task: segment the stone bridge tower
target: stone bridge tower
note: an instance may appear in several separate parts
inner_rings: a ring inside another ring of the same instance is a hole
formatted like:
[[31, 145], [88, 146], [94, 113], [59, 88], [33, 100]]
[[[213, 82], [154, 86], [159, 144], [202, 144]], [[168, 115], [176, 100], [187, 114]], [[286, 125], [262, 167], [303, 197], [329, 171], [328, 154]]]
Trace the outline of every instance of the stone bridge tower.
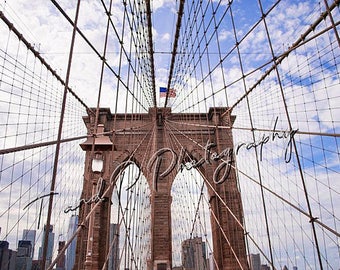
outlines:
[[[178, 170], [194, 167], [201, 173], [207, 185], [210, 198], [213, 247], [214, 256], [219, 269], [229, 270], [242, 269], [248, 269], [247, 262], [243, 225], [243, 214], [240, 194], [238, 189], [234, 165], [233, 143], [231, 127], [235, 118], [229, 114], [223, 114], [227, 108], [210, 108], [209, 113], [172, 113], [170, 108], [150, 108], [148, 113], [132, 114], [111, 114], [109, 109], [102, 108], [100, 111], [96, 138], [90, 137], [81, 146], [86, 152], [86, 159], [82, 199], [90, 198], [98, 187], [98, 179], [103, 179], [108, 186], [114, 181], [119, 171], [125, 168], [124, 164], [135, 163], [147, 179], [151, 194], [151, 257], [148, 262], [148, 270], [170, 270], [172, 266], [171, 199], [171, 187]], [[100, 206], [95, 209], [94, 218], [90, 218], [88, 225], [78, 234], [75, 269], [101, 269], [104, 264], [109, 245], [108, 240], [110, 221], [110, 199], [113, 191], [111, 187], [108, 193], [103, 194], [108, 199], [101, 201]], [[83, 118], [90, 135], [94, 133], [94, 117], [90, 114]], [[82, 222], [93, 206], [81, 204], [78, 223]], [[93, 161], [99, 157], [104, 162], [103, 169], [93, 172], [91, 165]]]

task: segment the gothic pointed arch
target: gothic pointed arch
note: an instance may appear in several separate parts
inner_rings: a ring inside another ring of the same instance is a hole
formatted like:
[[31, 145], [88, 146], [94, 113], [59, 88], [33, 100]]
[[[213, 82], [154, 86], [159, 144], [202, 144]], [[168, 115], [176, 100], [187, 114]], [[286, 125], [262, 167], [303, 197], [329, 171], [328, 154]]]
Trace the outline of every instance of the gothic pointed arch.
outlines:
[[[199, 171], [204, 179], [208, 188], [210, 206], [212, 210], [211, 221], [214, 255], [219, 269], [247, 269], [247, 264], [245, 246], [241, 197], [237, 185], [237, 180], [235, 170], [233, 144], [231, 128], [234, 118], [226, 108], [210, 108], [209, 113], [172, 113], [170, 108], [150, 108], [148, 113], [132, 114], [111, 114], [110, 109], [100, 109], [99, 123], [104, 126], [104, 131], [109, 133], [112, 146], [104, 151], [105, 162], [103, 178], [110, 182], [131, 163], [135, 163], [146, 178], [151, 191], [150, 195], [151, 211], [151, 252], [147, 269], [159, 269], [163, 267], [172, 268], [171, 223], [171, 187], [176, 175], [179, 171], [191, 166]], [[100, 218], [97, 225], [103, 236], [109, 229], [106, 214], [110, 205], [108, 204], [100, 208], [97, 214]], [[88, 169], [85, 177], [83, 195], [89, 194], [93, 188], [93, 181], [87, 181], [91, 176]], [[99, 243], [100, 239], [94, 239], [94, 253], [99, 255], [99, 247], [107, 249], [107, 244]], [[77, 249], [78, 258], [80, 262], [88, 243], [83, 239], [83, 245]], [[89, 132], [94, 129], [89, 115], [84, 120]], [[87, 164], [90, 164], [91, 155], [87, 151]], [[98, 256], [97, 266], [102, 266], [103, 262]], [[85, 214], [90, 209], [83, 209]]]

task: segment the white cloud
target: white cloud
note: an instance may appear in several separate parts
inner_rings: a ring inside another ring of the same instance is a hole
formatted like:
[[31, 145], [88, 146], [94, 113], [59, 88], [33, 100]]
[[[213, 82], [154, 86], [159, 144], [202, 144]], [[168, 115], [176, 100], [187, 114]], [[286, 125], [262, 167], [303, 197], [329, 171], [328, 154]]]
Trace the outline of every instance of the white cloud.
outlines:
[[[308, 132], [333, 132], [339, 128], [338, 116], [340, 105], [338, 90], [339, 80], [335, 58], [339, 52], [335, 41], [331, 50], [325, 45], [335, 38], [328, 33], [292, 52], [278, 68], [289, 115], [293, 128]], [[202, 54], [199, 60], [197, 53], [185, 58], [188, 69], [176, 73], [181, 80], [176, 81], [177, 97], [174, 101], [173, 109], [195, 112], [202, 112], [213, 106], [233, 105], [271, 67], [271, 63], [252, 73], [243, 80], [237, 50], [224, 58], [236, 44], [228, 12], [218, 31], [223, 64], [214, 45], [209, 48], [209, 65], [207, 61], [207, 54]], [[25, 1], [8, 2], [6, 12], [14, 21], [17, 28], [33, 43], [40, 44], [40, 50], [48, 61], [64, 78], [65, 74], [72, 27], [51, 4], [40, 0], [32, 3]], [[339, 216], [338, 209], [331, 210], [331, 204], [338, 205], [339, 186], [334, 181], [338, 173], [337, 139], [302, 134], [295, 137], [299, 156], [303, 165], [302, 174], [306, 176], [313, 206], [322, 221], [331, 226], [339, 223], [325, 210], [334, 211], [335, 216]], [[319, 4], [315, 1], [296, 2], [282, 1], [266, 18], [275, 55], [279, 55], [300, 36], [319, 15]], [[297, 215], [275, 197], [266, 194], [266, 201], [269, 205], [269, 214], [273, 217], [270, 224], [273, 235], [286, 234], [287, 243], [274, 236], [275, 261], [284, 261], [277, 255], [284, 249], [288, 249], [289, 255], [303, 265], [301, 249], [301, 244], [313, 248], [309, 239], [310, 225], [303, 215]], [[283, 161], [284, 144], [275, 143], [264, 146], [263, 160], [260, 164], [261, 174], [266, 185], [279, 194], [305, 208], [305, 203], [301, 191], [300, 175], [295, 160], [288, 164]], [[249, 106], [254, 127], [268, 129], [272, 128], [273, 119], [278, 115], [282, 129], [288, 128], [279, 82], [275, 70], [249, 94]], [[101, 61], [78, 35], [71, 73], [71, 86], [90, 106], [95, 106], [99, 84]], [[245, 74], [251, 72], [272, 59], [264, 25], [261, 21], [258, 27], [238, 45]], [[239, 175], [244, 199], [247, 226], [258, 242], [266, 250], [265, 228], [263, 219], [260, 188], [246, 177]], [[168, 19], [177, 13], [176, 1], [152, 1], [154, 43], [156, 51], [170, 52], [173, 20]], [[102, 52], [106, 20], [101, 4], [95, 1], [82, 1], [80, 27], [89, 40]], [[100, 106], [124, 111], [126, 91], [113, 74], [106, 69]], [[129, 77], [129, 89], [138, 89], [133, 73], [127, 74], [128, 61], [125, 56], [120, 60], [120, 44], [111, 28], [107, 59], [111, 68], [118, 72], [125, 83]], [[234, 1], [237, 37], [239, 41], [260, 17], [258, 11], [240, 8], [247, 1]], [[21, 137], [7, 138], [3, 145], [9, 147], [54, 137], [58, 118], [51, 116], [46, 130], [29, 138]], [[254, 151], [240, 151], [237, 162], [240, 170], [258, 180], [258, 172]], [[169, 72], [170, 55], [155, 55], [156, 86], [165, 86]], [[243, 99], [233, 110], [236, 117], [235, 127], [251, 128], [247, 100]], [[111, 17], [119, 36], [122, 32], [123, 4], [116, 0]], [[130, 37], [137, 34], [125, 23], [123, 44], [128, 53], [135, 50]], [[252, 141], [252, 133], [234, 130], [234, 142]], [[59, 1], [70, 17], [74, 17], [74, 1]], [[81, 119], [75, 125], [70, 118], [67, 127], [73, 135], [80, 130]], [[9, 53], [15, 54], [17, 49], [15, 36], [11, 35]], [[201, 52], [206, 41], [201, 33], [195, 34], [189, 38], [200, 40]], [[56, 97], [51, 95], [49, 102], [44, 102], [50, 110], [55, 109]], [[2, 86], [1, 98], [8, 103], [10, 98], [5, 92], [10, 88]], [[6, 129], [9, 134], [14, 134], [19, 127], [13, 126]], [[42, 115], [36, 119], [28, 118], [38, 126], [42, 121]], [[25, 166], [35, 162], [41, 157], [35, 154]], [[157, 16], [168, 12], [167, 20], [160, 21]], [[16, 154], [17, 163], [24, 159], [25, 153]], [[46, 172], [43, 185], [49, 182], [51, 172]], [[6, 47], [7, 38], [2, 38], [0, 42], [1, 49]], [[19, 52], [19, 57], [25, 56], [26, 50], [23, 45]], [[1, 25], [2, 36], [7, 37], [8, 30]], [[326, 242], [331, 238], [320, 233], [322, 239]], [[118, 108], [114, 108], [115, 98], [119, 97]], [[13, 188], [13, 197], [20, 193], [17, 188]], [[213, 28], [213, 23], [210, 29], [200, 29], [210, 34]], [[49, 157], [45, 166], [49, 167], [53, 157]], [[2, 182], [11, 180], [8, 171], [2, 174], [9, 177]], [[297, 230], [294, 238], [295, 228], [305, 228], [306, 232]], [[18, 213], [14, 211], [9, 214], [15, 219]], [[35, 112], [21, 108], [21, 113]], [[5, 122], [5, 115], [0, 115], [1, 123]], [[262, 132], [255, 132], [256, 137], [261, 136]], [[143, 28], [139, 24], [138, 31], [143, 32]], [[21, 86], [19, 80], [12, 84]], [[32, 105], [37, 106], [38, 101], [32, 101]], [[133, 53], [130, 61], [136, 61]], [[54, 152], [49, 149], [45, 156]], [[287, 218], [290, 223], [283, 227]], [[31, 59], [27, 65], [32, 68]], [[77, 168], [64, 162], [70, 168]], [[17, 122], [13, 112], [13, 122]], [[23, 115], [19, 120], [25, 122]], [[130, 103], [128, 111], [133, 109]], [[137, 74], [139, 79], [144, 74]], [[4, 111], [6, 106], [0, 105]], [[44, 100], [38, 95], [39, 101]], [[7, 191], [2, 194], [9, 196]], [[221, 3], [228, 4], [228, 0]]]
[[171, 38], [170, 34], [168, 33], [164, 33], [166, 34], [163, 34], [161, 38], [163, 40], [161, 41], [168, 42], [169, 42]]
[[156, 12], [158, 9], [163, 8], [169, 8], [174, 9], [176, 3], [174, 2], [176, 1], [170, 0], [154, 0], [150, 3], [152, 3], [152, 8], [153, 12]]
[[222, 41], [226, 40], [230, 38], [233, 38], [233, 34], [232, 32], [225, 29], [223, 29], [218, 33], [218, 37], [220, 41]]

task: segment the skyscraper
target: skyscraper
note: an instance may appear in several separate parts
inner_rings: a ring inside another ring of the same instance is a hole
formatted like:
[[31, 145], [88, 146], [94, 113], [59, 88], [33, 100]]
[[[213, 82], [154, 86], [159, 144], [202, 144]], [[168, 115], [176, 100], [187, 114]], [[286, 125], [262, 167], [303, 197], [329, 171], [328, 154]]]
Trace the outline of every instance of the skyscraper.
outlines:
[[47, 227], [45, 224], [44, 229], [44, 230], [42, 238], [42, 244], [40, 248], [39, 249], [39, 254], [38, 259], [41, 260], [43, 259], [43, 254], [44, 244], [45, 234], [46, 232], [49, 234], [48, 239], [48, 243], [46, 257], [46, 267], [47, 267], [51, 264], [52, 260], [53, 251], [54, 241], [53, 225], [49, 225], [51, 226], [47, 229]]
[[23, 231], [22, 240], [26, 241], [30, 241], [31, 243], [32, 248], [31, 249], [31, 253], [29, 255], [33, 260], [34, 254], [34, 250], [36, 238], [36, 231], [34, 230], [24, 229]]
[[250, 270], [260, 270], [261, 268], [261, 263], [260, 254], [251, 254], [247, 257], [249, 258], [249, 262]]
[[117, 224], [110, 224], [110, 242], [109, 246], [111, 249], [110, 255], [109, 258], [108, 269], [111, 270], [118, 270], [119, 268], [119, 225]]
[[188, 239], [182, 242], [182, 265], [185, 270], [206, 270], [207, 268], [207, 260], [206, 253], [205, 242], [203, 242], [201, 237], [195, 237], [191, 239]]
[[[76, 244], [77, 240], [75, 237], [69, 246], [68, 246], [66, 254], [66, 270], [72, 270], [73, 267], [75, 262], [76, 248]], [[78, 215], [72, 215], [70, 218], [67, 235], [67, 239], [70, 239], [73, 235], [77, 229], [78, 225]]]
[[27, 240], [20, 240], [18, 243], [18, 247], [16, 259], [16, 269], [25, 270], [31, 270], [32, 268], [32, 245], [31, 241]]
[[9, 249], [9, 243], [6, 241], [0, 241], [0, 269], [3, 270], [15, 270], [16, 256], [16, 252]]

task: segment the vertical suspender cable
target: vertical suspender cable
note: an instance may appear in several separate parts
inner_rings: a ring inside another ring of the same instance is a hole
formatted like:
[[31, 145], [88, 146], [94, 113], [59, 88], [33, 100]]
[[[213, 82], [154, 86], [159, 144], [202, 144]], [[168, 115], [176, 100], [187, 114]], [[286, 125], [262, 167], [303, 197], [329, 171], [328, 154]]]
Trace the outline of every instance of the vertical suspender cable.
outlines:
[[[269, 225], [269, 220], [266, 201], [263, 187], [262, 182], [262, 175], [260, 166], [259, 161], [259, 156], [257, 151], [255, 151], [257, 174], [259, 179], [261, 196], [262, 206], [263, 207], [265, 224], [269, 251], [270, 257], [270, 264], [273, 270], [275, 269], [274, 264], [274, 259], [272, 243]], [[233, 28], [233, 32], [236, 44], [236, 48], [240, 67], [242, 74], [242, 81], [244, 90], [246, 93], [246, 84], [242, 59], [238, 40], [237, 35], [236, 28], [231, 6], [230, 7], [230, 11], [232, 24]], [[246, 101], [249, 118], [249, 120], [251, 127], [252, 138], [255, 143], [256, 140], [254, 131], [254, 124], [253, 115], [251, 110], [248, 96], [245, 97]]]
[[[105, 38], [104, 44], [103, 55], [101, 58], [102, 62], [101, 71], [100, 77], [98, 94], [97, 99], [96, 110], [95, 117], [95, 121], [94, 132], [97, 133], [97, 128], [99, 117], [99, 109], [101, 97], [102, 85], [103, 83], [104, 69], [106, 61], [106, 57], [108, 38], [109, 28], [110, 24], [110, 20], [112, 4], [112, 0], [110, 2], [109, 10], [107, 12], [108, 19], [107, 22]], [[91, 149], [93, 155], [94, 149], [94, 141], [96, 140], [93, 140], [92, 148]]]
[[[326, 7], [327, 12], [333, 28], [334, 32], [335, 35], [339, 46], [340, 46], [340, 39], [339, 34], [336, 27], [334, 19], [332, 15], [331, 10], [328, 4], [327, 0], [324, 0], [324, 3]], [[335, 0], [334, 3], [334, 4], [339, 5], [340, 0]]]
[[[320, 269], [323, 270], [323, 266], [322, 261], [320, 249], [315, 224], [315, 219], [313, 215], [312, 209], [309, 197], [306, 183], [298, 151], [295, 138], [292, 138], [293, 147], [296, 157], [297, 164], [299, 171], [300, 176], [305, 198], [308, 211], [311, 218], [310, 221], [312, 227], [312, 231], [314, 239], [317, 252]], [[286, 98], [284, 92], [280, 74], [276, 64], [274, 64], [274, 68], [278, 82], [284, 108], [290, 130], [292, 130], [292, 123], [290, 115], [288, 109]], [[262, 15], [268, 41], [273, 59], [275, 59], [274, 49], [272, 43], [267, 24], [266, 17], [264, 13], [261, 0], [258, 0]]]
[[151, 13], [151, 9], [150, 0], [146, 0], [146, 10], [147, 14], [148, 30], [148, 41], [150, 60], [151, 72], [152, 88], [153, 104], [155, 108], [157, 106], [156, 99], [156, 94], [155, 77], [154, 58], [153, 42], [152, 35], [152, 26]]
[[59, 155], [61, 142], [63, 123], [66, 105], [66, 101], [68, 89], [70, 73], [74, 46], [78, 18], [80, 6], [80, 0], [78, 0], [77, 4], [74, 24], [71, 43], [67, 69], [64, 90], [62, 105], [61, 110], [59, 125], [57, 140], [55, 156], [54, 161], [52, 178], [51, 183], [49, 201], [47, 217], [46, 224], [46, 228], [44, 236], [43, 259], [41, 265], [41, 269], [45, 269], [47, 252], [48, 246], [49, 235], [48, 231], [51, 223], [51, 218], [53, 203], [53, 198], [52, 194], [54, 193], [58, 164]]
[[181, 0], [180, 3], [177, 21], [176, 26], [176, 31], [175, 36], [172, 53], [172, 57], [171, 59], [169, 75], [167, 87], [167, 92], [164, 107], [164, 109], [167, 105], [168, 100], [169, 96], [169, 89], [170, 89], [173, 72], [177, 50], [178, 42], [181, 26], [182, 17], [184, 9], [184, 6], [185, 0]]

